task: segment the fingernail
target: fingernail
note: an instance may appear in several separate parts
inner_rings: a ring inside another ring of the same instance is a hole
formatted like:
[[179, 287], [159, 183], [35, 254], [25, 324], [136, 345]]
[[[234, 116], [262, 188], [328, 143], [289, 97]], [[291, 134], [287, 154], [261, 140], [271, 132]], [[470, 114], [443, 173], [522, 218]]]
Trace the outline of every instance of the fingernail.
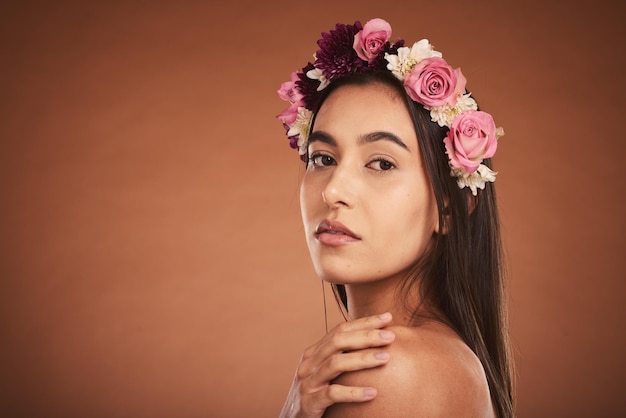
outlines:
[[376, 389], [372, 388], [365, 388], [363, 391], [364, 396], [367, 398], [371, 398], [375, 397], [377, 393]]
[[380, 331], [380, 338], [384, 341], [391, 341], [394, 339], [395, 335], [393, 332], [384, 330], [382, 331]]
[[391, 313], [387, 312], [386, 313], [380, 314], [379, 317], [381, 320], [386, 321], [390, 319], [391, 319], [392, 316]]
[[375, 354], [375, 358], [379, 360], [387, 360], [390, 358], [390, 354], [387, 352], [379, 352]]

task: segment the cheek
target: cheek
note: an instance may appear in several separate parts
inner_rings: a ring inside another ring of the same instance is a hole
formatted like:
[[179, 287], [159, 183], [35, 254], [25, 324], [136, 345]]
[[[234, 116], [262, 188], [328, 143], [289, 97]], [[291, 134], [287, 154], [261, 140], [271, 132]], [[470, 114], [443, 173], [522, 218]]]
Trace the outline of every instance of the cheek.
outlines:
[[309, 188], [305, 180], [303, 180], [300, 186], [300, 206], [301, 214], [303, 221], [306, 221], [308, 210], [310, 203], [309, 204], [310, 198], [310, 193]]
[[414, 257], [421, 254], [430, 241], [437, 225], [437, 210], [434, 196], [430, 193], [418, 193], [414, 194], [400, 193], [388, 202], [381, 210], [381, 216], [386, 220], [381, 231], [386, 237], [386, 245], [393, 245], [396, 251], [403, 254], [407, 257]]
[[302, 218], [306, 226], [306, 222], [308, 218], [313, 212], [316, 206], [320, 205], [321, 199], [321, 190], [318, 191], [319, 185], [305, 174], [305, 175], [300, 186], [300, 206]]
[[379, 223], [373, 234], [376, 238], [363, 260], [362, 264], [369, 267], [369, 271], [379, 278], [390, 277], [405, 273], [415, 265], [424, 255], [432, 241], [435, 230], [435, 220], [436, 216], [423, 199], [416, 202], [414, 198], [408, 198], [405, 193], [403, 200], [405, 205], [392, 206], [391, 201], [383, 215], [384, 222]]

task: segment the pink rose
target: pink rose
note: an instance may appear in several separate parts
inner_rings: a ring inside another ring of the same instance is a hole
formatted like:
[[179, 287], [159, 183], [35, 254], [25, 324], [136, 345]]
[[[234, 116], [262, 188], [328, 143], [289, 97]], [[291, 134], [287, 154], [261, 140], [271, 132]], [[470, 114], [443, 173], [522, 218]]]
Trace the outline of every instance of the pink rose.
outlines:
[[296, 83], [299, 79], [297, 70], [291, 73], [291, 80], [287, 82], [282, 83], [280, 89], [277, 91], [280, 98], [292, 104], [299, 104], [303, 97], [296, 85]]
[[369, 21], [363, 26], [363, 30], [360, 31], [355, 35], [353, 47], [357, 54], [362, 60], [370, 62], [380, 53], [391, 36], [392, 31], [389, 23], [384, 20], [379, 18], [376, 18]]
[[457, 116], [452, 122], [448, 133], [444, 140], [445, 148], [452, 166], [456, 168], [461, 169], [470, 174], [476, 171], [483, 160], [494, 155], [497, 147], [496, 127], [492, 116], [488, 113], [480, 111], [470, 110]]
[[298, 114], [298, 107], [297, 105], [293, 105], [288, 108], [284, 110], [278, 115], [277, 114], [277, 119], [283, 123], [283, 124], [290, 125], [295, 122], [296, 119]]
[[404, 84], [408, 94], [413, 100], [430, 107], [437, 107], [446, 104], [454, 106], [459, 96], [465, 93], [466, 79], [459, 68], [454, 69], [442, 58], [436, 57], [432, 57], [421, 60], [412, 70], [405, 80]]

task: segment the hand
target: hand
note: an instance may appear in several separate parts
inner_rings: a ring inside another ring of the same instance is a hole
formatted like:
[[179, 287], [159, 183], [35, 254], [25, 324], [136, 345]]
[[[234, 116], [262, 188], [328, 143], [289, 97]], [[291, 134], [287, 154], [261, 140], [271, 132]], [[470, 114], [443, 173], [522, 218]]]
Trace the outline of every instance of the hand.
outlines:
[[386, 364], [389, 360], [389, 353], [383, 349], [394, 340], [395, 336], [393, 332], [381, 329], [391, 324], [392, 314], [386, 313], [342, 323], [334, 328], [319, 341], [305, 350], [302, 356], [286, 401], [279, 418], [321, 418], [326, 409], [333, 404], [343, 402], [363, 402], [373, 399], [378, 391], [372, 387], [350, 387], [332, 383], [341, 373], [376, 367]]

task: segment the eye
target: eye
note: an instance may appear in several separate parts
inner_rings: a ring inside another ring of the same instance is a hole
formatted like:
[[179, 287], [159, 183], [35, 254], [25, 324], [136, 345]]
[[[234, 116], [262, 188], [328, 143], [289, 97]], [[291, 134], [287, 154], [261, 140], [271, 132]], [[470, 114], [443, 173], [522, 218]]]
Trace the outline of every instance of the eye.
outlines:
[[395, 165], [389, 161], [382, 158], [378, 158], [370, 162], [367, 166], [369, 168], [379, 171], [387, 171], [392, 169], [395, 168]]
[[329, 166], [336, 165], [334, 158], [326, 154], [318, 153], [312, 153], [309, 158], [309, 163], [313, 165], [315, 167], [324, 167]]

